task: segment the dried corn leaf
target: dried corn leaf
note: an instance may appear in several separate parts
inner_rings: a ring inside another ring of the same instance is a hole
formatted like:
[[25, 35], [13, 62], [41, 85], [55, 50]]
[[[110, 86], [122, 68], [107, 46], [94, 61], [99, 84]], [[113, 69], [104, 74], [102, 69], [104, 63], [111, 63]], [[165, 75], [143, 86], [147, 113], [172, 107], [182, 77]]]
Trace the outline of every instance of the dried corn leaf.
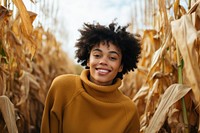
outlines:
[[179, 84], [171, 84], [173, 85], [169, 86], [163, 95], [159, 105], [152, 118], [147, 128], [146, 129], [145, 133], [155, 133], [159, 131], [162, 125], [163, 125], [166, 118], [166, 116], [170, 107], [179, 100], [187, 94], [187, 93], [192, 89], [187, 86]]
[[170, 28], [168, 26], [168, 31], [166, 37], [167, 35], [166, 39], [158, 50], [154, 52], [154, 54], [152, 58], [151, 66], [150, 67], [150, 71], [149, 71], [147, 79], [150, 80], [149, 78], [151, 77], [154, 72], [154, 69], [158, 63], [161, 59], [163, 55], [164, 55], [167, 48], [167, 46], [168, 48], [170, 44], [171, 34]]
[[[184, 66], [184, 70], [186, 73], [186, 75], [185, 75], [189, 83], [189, 84], [192, 88], [193, 93], [196, 105], [197, 107], [198, 105], [198, 112], [200, 112], [200, 105], [199, 107], [200, 99], [200, 70], [198, 66], [198, 51], [196, 51], [195, 46], [195, 45], [197, 38], [197, 32], [191, 20], [191, 15], [189, 14], [187, 15], [182, 16], [180, 20], [173, 21], [171, 24], [172, 24], [172, 33], [177, 43], [184, 61], [184, 62], [188, 64]], [[200, 122], [199, 125], [199, 129], [198, 129], [200, 132]]]
[[20, 15], [22, 19], [23, 25], [28, 36], [29, 35], [32, 33], [33, 27], [31, 21], [30, 16], [22, 0], [13, 0], [14, 5], [15, 4], [19, 11]]
[[119, 88], [124, 94], [128, 96], [132, 99], [135, 95], [140, 89], [146, 80], [146, 73], [148, 73], [147, 68], [146, 70], [142, 67], [138, 66], [138, 68], [136, 70], [132, 71], [125, 75], [124, 76], [123, 81], [122, 79], [122, 84]]
[[18, 133], [18, 130], [16, 124], [15, 116], [14, 107], [12, 103], [7, 96], [3, 95], [1, 96], [0, 97], [0, 109], [2, 113], [4, 119], [7, 126], [7, 128], [9, 132], [10, 133]]
[[5, 19], [3, 20], [8, 21], [8, 18], [12, 15], [12, 11], [7, 9], [8, 8], [3, 7], [5, 6], [0, 5], [0, 20], [1, 20]]
[[6, 74], [2, 69], [4, 68], [0, 68], [0, 95], [4, 95], [6, 91]]
[[25, 103], [29, 95], [30, 88], [29, 81], [30, 81], [28, 76], [27, 72], [26, 72], [22, 70], [21, 72], [21, 76], [19, 77], [19, 81], [23, 82], [22, 83], [21, 88], [20, 86], [21, 94], [20, 100], [16, 105], [18, 106]]
[[200, 70], [198, 66], [198, 55], [194, 45], [197, 38], [197, 34], [196, 30], [193, 25], [191, 20], [190, 15], [185, 15], [181, 17], [181, 19], [174, 21], [172, 21], [172, 32], [173, 36], [177, 43], [184, 61], [185, 63], [184, 70], [186, 71], [186, 75], [185, 75], [189, 81], [189, 84], [192, 88], [196, 102], [197, 103], [199, 103], [200, 101], [200, 89], [199, 91], [200, 85]]
[[180, 0], [175, 0], [174, 5], [174, 14], [175, 18], [178, 18], [179, 14], [179, 8]]
[[[55, 37], [52, 33], [45, 31], [42, 26], [38, 28], [33, 30], [31, 25], [36, 17], [36, 14], [27, 11], [23, 4], [22, 0], [13, 0], [14, 4], [15, 4], [19, 11], [19, 15], [15, 17], [10, 16], [12, 15], [10, 11], [3, 7], [0, 7], [0, 38], [2, 39], [0, 43], [0, 85], [0, 94], [8, 95], [11, 100], [15, 106], [15, 113], [17, 113], [17, 122], [18, 131], [27, 133], [40, 131], [40, 125], [45, 98], [49, 87], [53, 79], [57, 76], [61, 74], [68, 73], [75, 73], [72, 61], [68, 58], [64, 51], [62, 51], [60, 43], [58, 43]], [[1, 116], [0, 121], [0, 127], [6, 130], [5, 123]], [[16, 120], [6, 120], [6, 124], [7, 126], [7, 121], [11, 122], [15, 122]]]
[[155, 50], [154, 49], [154, 41], [152, 35], [153, 37], [153, 35], [156, 31], [149, 30], [145, 30], [144, 33], [143, 37], [141, 43], [142, 41], [142, 46], [141, 57], [142, 57], [139, 61], [138, 65], [141, 66], [149, 66], [149, 65], [151, 61], [150, 59], [151, 59], [152, 54]]
[[188, 12], [188, 14], [191, 14], [196, 11], [200, 3], [200, 1], [198, 0], [197, 2], [196, 0], [196, 4], [195, 2], [193, 6], [192, 6]]
[[8, 56], [8, 58], [10, 62], [11, 64], [12, 62], [13, 68], [17, 66], [19, 66], [22, 64], [18, 63], [18, 64], [15, 62], [22, 62], [20, 63], [24, 62], [25, 58], [25, 55], [23, 53], [22, 45], [18, 39], [16, 37], [13, 32], [9, 30], [9, 31], [6, 32], [6, 37], [8, 46], [6, 52]]
[[172, 133], [176, 133], [177, 127], [177, 125], [181, 122], [179, 121], [180, 113], [181, 115], [182, 116], [181, 112], [180, 111], [180, 110], [174, 107], [172, 107], [175, 105], [171, 105], [173, 106], [171, 107], [168, 112], [168, 117], [167, 121], [169, 125], [172, 132]]
[[29, 17], [30, 15], [30, 19], [31, 25], [33, 23], [37, 16], [37, 14], [33, 12], [29, 11], [28, 10]]
[[11, 11], [0, 5], [0, 28], [1, 26], [0, 31], [0, 38], [2, 39], [4, 36], [4, 28], [7, 24], [10, 16], [12, 15], [12, 11]]
[[[12, 30], [15, 34], [16, 37], [23, 42], [24, 45], [23, 46], [26, 52], [31, 54], [31, 59], [32, 59], [34, 55], [37, 48], [37, 44], [41, 44], [38, 41], [37, 36], [31, 35], [30, 37], [30, 33], [28, 36], [26, 32], [24, 32], [25, 30], [23, 23], [21, 23], [21, 18], [22, 18], [19, 14], [13, 22], [12, 26]], [[28, 11], [29, 16], [31, 24], [32, 24], [32, 23], [36, 17], [37, 14], [36, 14], [32, 12]]]
[[[198, 31], [198, 34], [200, 33], [200, 9], [199, 7], [198, 14], [196, 16], [195, 26]], [[198, 36], [198, 38], [200, 38], [199, 35]], [[200, 6], [200, 5], [199, 4], [199, 6]]]
[[[162, 0], [159, 0], [159, 6], [161, 14], [163, 14], [163, 18], [164, 16], [163, 20], [164, 22], [163, 26], [166, 27], [169, 25], [168, 14], [167, 13], [166, 6], [166, 2]], [[166, 30], [167, 30], [167, 28], [163, 28]], [[165, 32], [164, 31], [164, 33], [165, 33]]]
[[157, 78], [153, 84], [152, 88], [150, 88], [148, 94], [146, 98], [147, 98], [146, 108], [144, 114], [146, 114], [147, 116], [148, 112], [152, 112], [150, 113], [154, 112], [155, 106], [154, 108], [153, 103], [156, 102], [152, 100], [152, 99], [154, 95], [155, 90], [158, 88], [159, 81]]
[[3, 74], [0, 70], [0, 95], [2, 95], [5, 89], [3, 78]]
[[181, 16], [185, 15], [187, 13], [185, 9], [181, 4], [179, 7], [180, 8], [180, 12]]
[[150, 87], [143, 85], [139, 90], [135, 96], [134, 95], [133, 101], [135, 102], [140, 99], [144, 98], [144, 95], [145, 97], [148, 93], [149, 88]]
[[[14, 21], [13, 19], [12, 26], [12, 30], [15, 34], [17, 37], [22, 37], [22, 33], [24, 30], [25, 29], [21, 27], [24, 27], [22, 23], [21, 22], [21, 18], [20, 14], [17, 14], [16, 18], [15, 19]], [[31, 25], [35, 19], [37, 15], [36, 13], [29, 11], [28, 10], [29, 17], [30, 15], [30, 19]]]
[[19, 26], [20, 28], [20, 22], [21, 24], [20, 18], [18, 15], [14, 21], [13, 19], [12, 27], [11, 28], [16, 37], [20, 38], [19, 37], [21, 36], [21, 32]]

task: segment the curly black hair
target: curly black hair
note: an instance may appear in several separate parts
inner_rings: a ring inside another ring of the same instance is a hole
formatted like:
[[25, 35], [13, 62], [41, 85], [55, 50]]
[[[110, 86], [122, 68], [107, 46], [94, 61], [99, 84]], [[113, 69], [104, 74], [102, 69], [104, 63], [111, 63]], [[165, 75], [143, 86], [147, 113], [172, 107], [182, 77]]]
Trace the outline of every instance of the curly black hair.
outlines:
[[75, 45], [77, 49], [75, 52], [75, 58], [78, 58], [77, 62], [86, 67], [87, 69], [87, 62], [89, 58], [91, 49], [96, 45], [103, 41], [110, 42], [120, 48], [122, 55], [122, 62], [123, 68], [122, 72], [118, 73], [117, 77], [122, 79], [124, 74], [129, 72], [131, 70], [135, 71], [133, 70], [137, 67], [137, 63], [140, 56], [141, 51], [141, 47], [139, 42], [134, 36], [132, 33], [126, 31], [126, 30], [129, 25], [125, 26], [120, 26], [116, 24], [118, 23], [111, 22], [108, 27], [103, 25], [101, 25], [98, 23], [94, 24], [90, 24], [84, 23], [83, 27], [84, 28], [79, 30], [81, 36], [77, 41]]

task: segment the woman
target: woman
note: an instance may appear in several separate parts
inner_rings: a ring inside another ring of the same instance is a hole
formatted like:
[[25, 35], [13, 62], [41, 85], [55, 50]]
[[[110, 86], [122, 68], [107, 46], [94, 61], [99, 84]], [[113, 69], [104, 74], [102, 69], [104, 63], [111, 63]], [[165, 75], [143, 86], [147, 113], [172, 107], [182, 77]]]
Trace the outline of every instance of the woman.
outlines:
[[76, 53], [76, 57], [81, 65], [86, 67], [86, 69], [82, 71], [81, 75], [74, 75], [70, 74], [58, 76], [52, 83], [46, 99], [41, 128], [41, 133], [138, 133], [140, 128], [139, 122], [139, 118], [135, 104], [126, 96], [121, 93], [118, 88], [121, 84], [121, 79], [123, 78], [123, 74], [135, 69], [136, 67], [141, 49], [137, 41], [132, 34], [126, 31], [128, 26], [122, 27], [119, 26], [115, 23], [111, 23], [108, 27], [98, 24], [84, 24], [83, 30], [80, 30], [81, 36], [78, 40], [75, 46], [77, 47]]

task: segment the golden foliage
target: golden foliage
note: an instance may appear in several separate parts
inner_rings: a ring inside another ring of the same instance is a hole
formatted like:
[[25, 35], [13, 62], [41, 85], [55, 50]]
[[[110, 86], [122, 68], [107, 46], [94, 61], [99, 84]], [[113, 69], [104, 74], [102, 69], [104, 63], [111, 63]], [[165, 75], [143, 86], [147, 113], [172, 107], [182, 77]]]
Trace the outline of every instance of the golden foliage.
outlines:
[[44, 30], [42, 26], [37, 28], [33, 29], [32, 24], [37, 14], [27, 11], [22, 1], [13, 1], [17, 7], [19, 12], [14, 20], [12, 16], [12, 12], [3, 6], [0, 6], [0, 51], [0, 103], [1, 109], [0, 118], [0, 132], [18, 132], [22, 133], [39, 132], [40, 128], [41, 119], [43, 110], [45, 98], [49, 87], [53, 79], [57, 76], [61, 74], [68, 73], [75, 73], [74, 65], [65, 52], [61, 49], [61, 45], [56, 39], [53, 34], [49, 32]]
[[[199, 31], [200, 27], [199, 24], [200, 16], [199, 12], [200, 8], [200, 1], [197, 1], [188, 12], [180, 5], [180, 1], [176, 0], [173, 5], [174, 16], [170, 16], [170, 8], [167, 9], [164, 1], [158, 1], [159, 11], [156, 17], [160, 16], [160, 28], [157, 30], [151, 29], [144, 30], [141, 42], [142, 50], [141, 57], [138, 64], [138, 68], [133, 72], [126, 75], [123, 80], [123, 84], [119, 89], [125, 94], [131, 98], [137, 105], [140, 117], [141, 127], [140, 131], [145, 133], [166, 132], [178, 133], [185, 132], [191, 132], [193, 133], [200, 132], [200, 114], [200, 105], [199, 107], [200, 99], [200, 67], [199, 60], [200, 54], [199, 47], [200, 41]], [[180, 69], [182, 66], [182, 74], [180, 74]], [[182, 78], [183, 82], [179, 82]]]

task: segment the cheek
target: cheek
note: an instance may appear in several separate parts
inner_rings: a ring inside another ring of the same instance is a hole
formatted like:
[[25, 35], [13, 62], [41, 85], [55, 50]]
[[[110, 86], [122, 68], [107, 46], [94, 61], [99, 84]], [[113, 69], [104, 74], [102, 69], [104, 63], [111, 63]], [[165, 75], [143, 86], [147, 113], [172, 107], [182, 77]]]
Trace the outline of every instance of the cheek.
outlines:
[[91, 66], [92, 65], [96, 64], [97, 60], [92, 57], [90, 57], [87, 63], [87, 65]]
[[87, 62], [87, 67], [90, 67], [94, 65], [95, 64], [95, 60], [94, 59], [90, 57]]

